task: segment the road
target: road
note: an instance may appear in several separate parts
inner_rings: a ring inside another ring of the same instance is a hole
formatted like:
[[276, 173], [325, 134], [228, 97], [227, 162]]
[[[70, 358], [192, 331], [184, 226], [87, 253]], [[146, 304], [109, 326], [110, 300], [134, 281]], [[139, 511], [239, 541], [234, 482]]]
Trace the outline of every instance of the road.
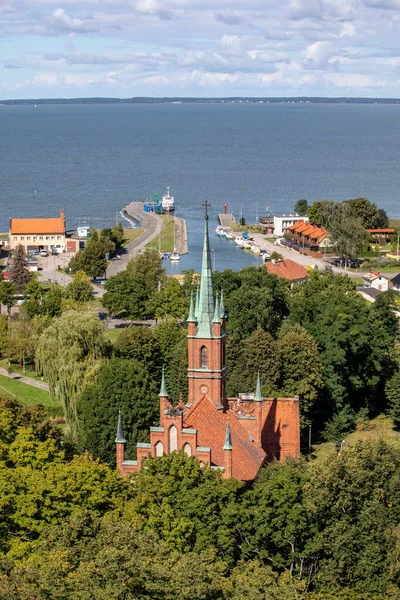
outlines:
[[[269, 253], [276, 252], [282, 255], [284, 259], [290, 259], [299, 264], [305, 267], [308, 266], [316, 266], [321, 270], [325, 270], [326, 267], [331, 265], [322, 259], [318, 259], [303, 255], [296, 251], [267, 241], [264, 234], [256, 233], [251, 233], [251, 236], [257, 246], [268, 251]], [[355, 272], [336, 267], [331, 268], [335, 274], [345, 274], [353, 278], [359, 278], [366, 272], [364, 271]], [[240, 237], [241, 234], [235, 234], [236, 237]]]
[[134, 202], [129, 205], [125, 209], [129, 214], [135, 213], [141, 217], [141, 229], [143, 229], [143, 233], [137, 238], [128, 244], [124, 249], [119, 252], [121, 259], [113, 259], [108, 266], [106, 274], [108, 278], [126, 269], [127, 264], [130, 259], [142, 249], [146, 246], [146, 244], [156, 237], [161, 233], [163, 224], [162, 218], [153, 213], [144, 212], [142, 202]]

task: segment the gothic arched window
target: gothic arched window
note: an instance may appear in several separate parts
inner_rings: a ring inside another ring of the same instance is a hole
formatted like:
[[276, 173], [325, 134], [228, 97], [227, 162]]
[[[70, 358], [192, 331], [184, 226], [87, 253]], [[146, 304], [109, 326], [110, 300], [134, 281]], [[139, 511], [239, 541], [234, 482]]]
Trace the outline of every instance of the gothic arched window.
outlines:
[[177, 430], [175, 426], [174, 425], [170, 427], [169, 434], [169, 452], [171, 452], [177, 450]]
[[189, 456], [193, 455], [192, 454], [192, 450], [191, 447], [189, 443], [186, 443], [183, 448], [184, 453]]
[[156, 457], [161, 457], [163, 454], [163, 444], [160, 440], [155, 446]]
[[207, 369], [207, 348], [203, 346], [200, 351], [200, 360], [201, 368]]

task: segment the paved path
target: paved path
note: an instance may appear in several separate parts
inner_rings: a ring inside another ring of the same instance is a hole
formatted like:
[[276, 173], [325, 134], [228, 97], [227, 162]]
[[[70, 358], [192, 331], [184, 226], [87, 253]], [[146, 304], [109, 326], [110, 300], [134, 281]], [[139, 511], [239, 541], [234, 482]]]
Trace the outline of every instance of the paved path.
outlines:
[[153, 213], [148, 213], [143, 210], [143, 202], [133, 202], [126, 207], [125, 209], [128, 214], [133, 217], [136, 215], [141, 218], [141, 229], [143, 229], [143, 233], [137, 238], [128, 244], [124, 249], [119, 252], [121, 258], [112, 260], [107, 269], [107, 279], [121, 271], [125, 270], [129, 260], [143, 248], [153, 239], [160, 234], [163, 224], [162, 218]]
[[13, 373], [9, 374], [7, 370], [3, 368], [0, 368], [0, 374], [5, 376], [11, 379], [13, 379], [31, 386], [47, 391], [49, 391], [49, 386], [48, 384], [29, 377], [27, 377], [18, 373]]

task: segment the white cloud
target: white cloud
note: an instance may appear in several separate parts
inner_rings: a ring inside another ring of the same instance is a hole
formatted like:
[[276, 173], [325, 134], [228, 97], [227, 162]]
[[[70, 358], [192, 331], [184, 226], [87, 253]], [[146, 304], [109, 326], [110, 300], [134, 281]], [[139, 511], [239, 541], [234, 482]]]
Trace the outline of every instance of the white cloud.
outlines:
[[163, 93], [175, 93], [175, 85], [183, 95], [185, 90], [223, 94], [225, 89], [234, 94], [235, 87], [250, 94], [292, 94], [327, 95], [339, 92], [347, 95], [379, 92], [400, 97], [398, 46], [400, 22], [400, 0], [288, 0], [282, 4], [270, 0], [78, 0], [36, 0], [6, 0], [0, 9], [3, 38], [11, 41], [1, 58], [2, 77], [8, 93], [22, 88], [37, 93], [38, 89], [71, 90], [97, 94], [109, 86], [122, 96], [151, 91], [156, 95], [160, 93], [159, 82], [163, 81]]

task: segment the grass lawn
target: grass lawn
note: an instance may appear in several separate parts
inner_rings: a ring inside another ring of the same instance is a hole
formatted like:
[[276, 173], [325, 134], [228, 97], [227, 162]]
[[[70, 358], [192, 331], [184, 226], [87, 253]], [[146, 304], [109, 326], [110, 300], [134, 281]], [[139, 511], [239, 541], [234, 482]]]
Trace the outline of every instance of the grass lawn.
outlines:
[[143, 233], [143, 229], [137, 228], [139, 229], [124, 229], [124, 238], [122, 243], [122, 247], [124, 247], [131, 242], [138, 238]]
[[172, 252], [174, 249], [174, 234], [175, 218], [171, 215], [159, 215], [163, 220], [163, 227], [160, 235], [148, 243], [145, 247], [152, 248], [158, 250], [160, 249], [161, 252]]
[[50, 398], [49, 392], [23, 383], [15, 379], [11, 379], [0, 374], [0, 395], [5, 397], [16, 398], [24, 405], [37, 404], [39, 403], [47, 407], [53, 407], [58, 406], [58, 403]]
[[247, 224], [242, 226], [238, 223], [235, 221], [228, 223], [229, 228], [230, 226], [233, 232], [255, 232], [262, 233], [264, 232], [264, 228], [262, 228], [255, 224]]
[[105, 332], [106, 336], [111, 342], [115, 342], [118, 338], [121, 333], [124, 329], [122, 328], [114, 328], [110, 329], [106, 329]]
[[[379, 418], [366, 422], [365, 430], [358, 430], [350, 434], [345, 437], [346, 446], [354, 446], [357, 441], [363, 440], [382, 439], [388, 443], [395, 445], [400, 451], [400, 433], [391, 429], [389, 420]], [[318, 461], [323, 461], [336, 452], [334, 443], [330, 442], [323, 443], [317, 444], [312, 447], [313, 453], [313, 458]]]

